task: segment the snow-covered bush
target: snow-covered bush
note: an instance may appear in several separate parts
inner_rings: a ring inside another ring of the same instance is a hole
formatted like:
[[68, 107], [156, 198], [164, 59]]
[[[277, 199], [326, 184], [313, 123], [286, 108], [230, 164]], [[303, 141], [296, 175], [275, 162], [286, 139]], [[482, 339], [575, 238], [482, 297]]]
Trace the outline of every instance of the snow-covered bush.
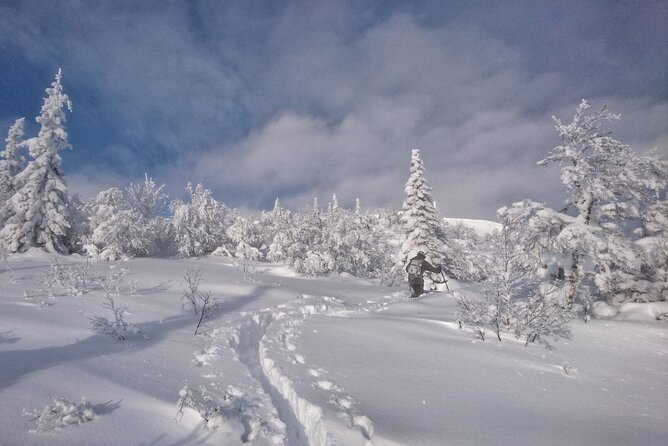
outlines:
[[24, 416], [30, 417], [36, 424], [36, 428], [30, 432], [45, 432], [51, 430], [58, 430], [70, 425], [78, 425], [93, 420], [95, 416], [93, 409], [83, 396], [81, 402], [77, 404], [61, 397], [53, 397], [51, 403], [47, 405], [42, 409], [38, 409], [31, 411], [24, 410]]
[[201, 183], [194, 187], [189, 182], [186, 189], [190, 195], [190, 203], [179, 200], [174, 201], [170, 206], [173, 212], [172, 225], [174, 239], [178, 253], [182, 256], [199, 256], [211, 253], [219, 247], [230, 244], [226, 231], [234, 219], [234, 213], [223, 204], [215, 200], [210, 192]]
[[120, 296], [122, 292], [124, 276], [128, 273], [125, 269], [112, 268], [109, 274], [100, 279], [99, 283], [104, 292], [104, 301], [102, 307], [112, 312], [115, 320], [111, 321], [105, 317], [97, 316], [93, 316], [89, 318], [94, 330], [113, 336], [122, 341], [126, 340], [129, 336], [139, 336], [147, 339], [147, 337], [137, 326], [124, 320], [124, 314], [127, 309], [125, 306], [118, 306], [114, 300], [114, 296]]
[[489, 309], [486, 302], [476, 301], [461, 293], [454, 293], [455, 301], [458, 306], [458, 311], [456, 315], [460, 328], [463, 328], [464, 324], [468, 325], [471, 329], [474, 335], [484, 341], [485, 339], [485, 327], [489, 321]]
[[105, 294], [105, 298], [106, 302], [102, 303], [102, 307], [111, 311], [115, 319], [111, 321], [105, 317], [97, 316], [90, 317], [91, 324], [94, 330], [101, 332], [114, 337], [121, 341], [125, 341], [128, 337], [135, 336], [139, 336], [146, 339], [147, 337], [135, 324], [124, 321], [124, 314], [127, 309], [125, 306], [117, 306], [112, 295]]
[[292, 235], [292, 230], [294, 225], [292, 213], [281, 206], [279, 199], [276, 199], [273, 210], [266, 212], [262, 212], [259, 221], [259, 226], [260, 238], [267, 249], [266, 258], [273, 262], [283, 262], [288, 258], [287, 251], [289, 247], [293, 242]]
[[161, 215], [166, 206], [167, 195], [163, 191], [164, 186], [157, 187], [153, 179], [146, 175], [144, 183], [132, 184], [126, 189], [126, 193], [117, 188], [111, 188], [99, 193], [89, 206], [91, 215], [89, 221], [91, 234], [83, 249], [90, 257], [105, 261], [114, 261], [126, 257], [153, 255], [167, 251], [170, 241], [170, 226], [168, 220]]
[[89, 291], [91, 283], [91, 275], [90, 262], [87, 260], [84, 265], [63, 265], [59, 262], [57, 257], [53, 257], [49, 267], [42, 281], [47, 288], [50, 297], [53, 297], [53, 292], [56, 286], [63, 290], [68, 294], [75, 296], [82, 295]]
[[517, 311], [517, 322], [515, 328], [515, 333], [518, 339], [525, 338], [525, 346], [534, 341], [539, 337], [563, 337], [567, 332], [564, 327], [572, 318], [572, 313], [564, 308], [557, 296], [559, 290], [555, 287], [551, 285], [544, 285], [538, 288], [532, 288], [529, 293], [526, 299], [516, 300]]
[[540, 336], [560, 335], [563, 325], [569, 321], [571, 314], [563, 297], [564, 291], [570, 285], [565, 279], [563, 271], [564, 263], [547, 257], [546, 253], [558, 243], [556, 237], [563, 222], [559, 219], [552, 220], [553, 213], [548, 211], [541, 205], [526, 200], [501, 209], [497, 212], [503, 226], [489, 237], [485, 255], [481, 259], [481, 263], [486, 263], [487, 277], [483, 284], [484, 301], [476, 302], [462, 298], [456, 299], [459, 306], [460, 320], [472, 326], [478, 336], [483, 337], [481, 326], [487, 326], [493, 330], [498, 340], [502, 341], [502, 333], [512, 333], [518, 338], [524, 338], [527, 344]]
[[132, 184], [126, 189], [128, 208], [134, 217], [133, 238], [138, 240], [132, 245], [136, 246], [134, 255], [147, 256], [158, 254], [167, 251], [170, 240], [170, 228], [168, 220], [162, 215], [167, 209], [169, 196], [165, 191], [165, 185], [157, 186], [152, 178], [146, 174], [143, 183]]
[[256, 261], [261, 260], [264, 256], [261, 250], [267, 246], [262, 242], [260, 226], [259, 222], [253, 220], [245, 217], [238, 217], [226, 231], [227, 235], [236, 247], [234, 254], [237, 258]]
[[136, 249], [143, 249], [142, 242], [136, 240], [133, 234], [137, 232], [135, 228], [135, 219], [132, 213], [128, 208], [122, 191], [117, 188], [111, 188], [99, 193], [90, 205], [92, 214], [90, 218], [90, 225], [92, 232], [88, 243], [84, 247], [84, 251], [90, 256], [96, 259], [106, 261], [117, 261], [127, 255], [133, 255]]
[[458, 306], [457, 319], [461, 327], [469, 326], [476, 337], [485, 340], [485, 333], [487, 328], [494, 331], [498, 340], [502, 342], [502, 333], [507, 333], [525, 341], [525, 346], [539, 338], [558, 337], [566, 336], [568, 332], [566, 325], [572, 318], [572, 313], [561, 304], [559, 296], [559, 289], [551, 285], [541, 285], [527, 290], [526, 295], [521, 297], [514, 297], [510, 300], [500, 299], [486, 290], [482, 299], [478, 300], [459, 293], [455, 295], [455, 300]]
[[[176, 419], [177, 423], [182, 419], [184, 408], [188, 407], [197, 411], [204, 421], [206, 426], [211, 429], [217, 428], [224, 422], [224, 418], [221, 414], [221, 407], [203, 385], [197, 389], [193, 389], [186, 384], [179, 392], [179, 398], [177, 402], [177, 412]], [[224, 402], [230, 399], [226, 392], [223, 396]]]
[[487, 257], [485, 254], [486, 245], [490, 243], [489, 238], [485, 239], [477, 234], [472, 228], [464, 226], [462, 223], [452, 224], [445, 222], [443, 224], [443, 233], [447, 242], [445, 249], [447, 256], [444, 267], [448, 273], [449, 277], [465, 283], [470, 283], [479, 282], [486, 279], [488, 266], [486, 263]]

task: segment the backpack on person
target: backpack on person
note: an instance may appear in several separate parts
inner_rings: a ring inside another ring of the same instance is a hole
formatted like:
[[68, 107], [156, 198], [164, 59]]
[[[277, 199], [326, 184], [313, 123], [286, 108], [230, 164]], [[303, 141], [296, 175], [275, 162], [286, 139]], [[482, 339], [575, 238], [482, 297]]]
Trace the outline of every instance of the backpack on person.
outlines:
[[422, 274], [422, 259], [412, 259], [409, 263], [406, 269], [410, 280], [412, 279], [421, 278]]

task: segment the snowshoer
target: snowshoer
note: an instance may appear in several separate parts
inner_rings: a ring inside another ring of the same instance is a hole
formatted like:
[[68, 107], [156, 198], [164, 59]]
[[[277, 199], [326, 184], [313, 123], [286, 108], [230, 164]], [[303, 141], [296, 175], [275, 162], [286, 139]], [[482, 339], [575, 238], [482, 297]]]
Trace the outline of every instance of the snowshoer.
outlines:
[[415, 298], [424, 293], [424, 282], [423, 275], [425, 271], [428, 271], [441, 274], [442, 270], [441, 266], [435, 267], [426, 260], [426, 256], [423, 251], [419, 251], [415, 257], [411, 258], [405, 270], [408, 274], [408, 279], [412, 292], [411, 298]]

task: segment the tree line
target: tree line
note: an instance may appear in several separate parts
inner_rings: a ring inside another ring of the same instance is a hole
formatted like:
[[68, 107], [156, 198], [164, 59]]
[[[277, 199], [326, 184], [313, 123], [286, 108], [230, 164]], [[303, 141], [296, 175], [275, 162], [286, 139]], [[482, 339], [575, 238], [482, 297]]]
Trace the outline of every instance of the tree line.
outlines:
[[666, 199], [668, 163], [654, 152], [641, 155], [612, 137], [612, 123], [620, 118], [604, 108], [594, 112], [584, 99], [568, 124], [555, 118], [555, 129], [562, 142], [537, 163], [543, 167], [560, 167], [565, 201], [558, 211], [526, 198], [498, 210], [500, 229], [492, 234], [480, 235], [463, 225], [447, 225], [435, 207], [419, 150], [413, 150], [402, 210], [363, 210], [358, 199], [355, 209], [342, 208], [335, 195], [324, 208], [317, 201], [295, 212], [284, 208], [277, 199], [273, 209], [254, 216], [244, 216], [217, 200], [203, 184], [187, 184], [187, 199], [170, 200], [164, 188], [147, 175], [142, 183], [104, 190], [87, 203], [69, 194], [61, 167], [60, 151], [70, 147], [67, 139], [65, 110], [71, 111], [71, 102], [62, 89], [60, 70], [47, 92], [37, 123], [41, 125], [37, 136], [26, 139], [24, 118], [19, 118], [9, 130], [4, 151], [0, 153], [0, 242], [4, 251], [15, 254], [36, 246], [53, 253], [80, 253], [99, 260], [115, 260], [127, 257], [168, 255], [199, 256], [215, 253], [247, 260], [285, 263], [300, 274], [347, 273], [395, 284], [403, 282], [405, 261], [419, 250], [429, 253], [431, 263], [442, 264], [448, 276], [463, 282], [484, 282], [485, 320], [494, 327], [509, 329], [518, 311], [527, 311], [541, 302], [557, 302], [561, 308], [570, 309], [577, 303], [587, 315], [595, 301], [604, 300], [610, 303], [665, 300], [668, 289], [668, 203]]

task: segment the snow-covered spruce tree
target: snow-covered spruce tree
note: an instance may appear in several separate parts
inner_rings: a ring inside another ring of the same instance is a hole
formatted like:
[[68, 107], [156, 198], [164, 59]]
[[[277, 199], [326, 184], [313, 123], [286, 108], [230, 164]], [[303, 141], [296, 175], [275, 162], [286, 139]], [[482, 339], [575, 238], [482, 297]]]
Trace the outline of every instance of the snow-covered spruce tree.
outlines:
[[167, 209], [168, 195], [165, 191], [165, 185], [157, 186], [152, 178], [145, 174], [145, 182], [130, 185], [127, 189], [128, 207], [135, 217], [135, 230], [132, 236], [137, 240], [133, 244], [142, 248], [135, 254], [140, 255], [152, 255], [163, 252], [167, 249], [170, 237], [169, 231], [170, 227], [167, 219], [161, 215]]
[[333, 260], [329, 254], [323, 251], [323, 233], [324, 223], [317, 199], [315, 197], [313, 206], [296, 213], [294, 220], [294, 224], [292, 229], [290, 238], [292, 242], [287, 251], [287, 262], [296, 272], [310, 276], [326, 273], [333, 269]]
[[273, 262], [282, 262], [286, 260], [288, 256], [287, 251], [289, 247], [293, 242], [292, 237], [293, 220], [292, 213], [282, 207], [277, 197], [272, 211], [263, 213], [260, 219], [261, 237], [265, 245], [268, 246], [267, 258]]
[[18, 188], [16, 182], [17, 176], [23, 167], [24, 159], [20, 153], [20, 149], [25, 146], [24, 136], [25, 132], [24, 128], [25, 118], [20, 118], [10, 127], [6, 141], [5, 151], [0, 152], [0, 204], [0, 225], [5, 221], [4, 214], [9, 211], [4, 209]]
[[85, 253], [84, 247], [88, 242], [92, 234], [92, 230], [90, 225], [91, 209], [89, 203], [84, 203], [78, 194], [70, 196], [69, 206], [70, 226], [67, 233], [67, 237], [70, 241], [70, 247], [72, 252]]
[[92, 232], [84, 249], [90, 256], [107, 261], [117, 260], [127, 255], [134, 255], [136, 241], [132, 235], [136, 233], [135, 224], [136, 217], [128, 208], [122, 191], [116, 187], [100, 192], [90, 205], [91, 213], [89, 224]]
[[0, 233], [1, 237], [11, 252], [26, 251], [30, 246], [42, 247], [49, 252], [68, 253], [70, 244], [66, 237], [69, 226], [68, 204], [69, 199], [63, 173], [60, 169], [61, 159], [59, 151], [69, 147], [65, 125], [64, 107], [71, 111], [71, 103], [67, 95], [63, 93], [61, 82], [61, 71], [59, 70], [51, 87], [46, 90], [47, 94], [39, 116], [35, 119], [41, 126], [38, 136], [26, 141], [32, 159], [23, 171], [17, 175], [18, 188], [11, 199], [10, 211], [11, 215]]
[[557, 239], [569, 261], [565, 272], [568, 282], [565, 305], [571, 306], [577, 295], [580, 285], [587, 275], [591, 275], [598, 290], [598, 295], [610, 301], [632, 299], [639, 291], [634, 278], [639, 276], [640, 262], [627, 233], [659, 199], [665, 196], [668, 169], [665, 161], [655, 157], [638, 155], [626, 145], [609, 136], [611, 132], [606, 128], [612, 121], [619, 119], [619, 115], [614, 115], [604, 108], [598, 112], [587, 114], [590, 104], [584, 99], [578, 107], [571, 123], [565, 124], [555, 117], [556, 128], [563, 142], [538, 164], [548, 166], [553, 164], [562, 165], [562, 181], [569, 194], [566, 208], [562, 213], [565, 224]]
[[378, 265], [374, 260], [374, 247], [375, 235], [365, 223], [361, 215], [339, 206], [336, 194], [332, 200], [331, 210], [326, 213], [324, 220], [322, 246], [321, 250], [329, 255], [333, 261], [333, 272], [341, 273], [345, 272], [360, 277], [369, 277], [373, 275]]
[[230, 243], [225, 231], [234, 220], [234, 212], [230, 210], [223, 204], [214, 199], [210, 190], [205, 189], [203, 185], [199, 183], [195, 188], [189, 182], [186, 189], [190, 195], [190, 202], [186, 203], [179, 199], [171, 203], [171, 208], [173, 212], [172, 224], [173, 236], [179, 254], [183, 256], [199, 256], [208, 254], [220, 247], [229, 249]]
[[440, 219], [432, 198], [432, 192], [424, 175], [424, 168], [419, 149], [413, 149], [412, 153], [409, 179], [405, 186], [406, 198], [402, 207], [401, 218], [404, 228], [398, 268], [402, 271], [409, 258], [419, 251], [423, 251], [427, 254], [427, 258], [431, 263], [438, 264], [446, 261], [444, 253], [444, 236]]

